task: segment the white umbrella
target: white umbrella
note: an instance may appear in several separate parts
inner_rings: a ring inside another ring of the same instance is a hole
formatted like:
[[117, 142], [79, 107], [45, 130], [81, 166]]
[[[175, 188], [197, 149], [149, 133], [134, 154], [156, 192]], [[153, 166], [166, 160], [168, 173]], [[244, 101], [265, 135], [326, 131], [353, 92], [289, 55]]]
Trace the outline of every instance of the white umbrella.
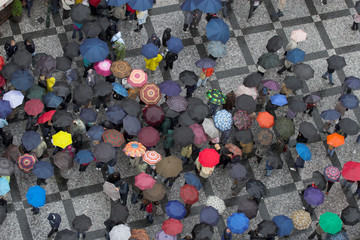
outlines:
[[16, 90], [12, 90], [4, 94], [3, 99], [9, 101], [10, 103], [11, 108], [15, 108], [23, 103], [24, 96], [21, 92], [21, 91]]
[[115, 185], [107, 181], [106, 180], [103, 186], [103, 189], [104, 193], [114, 201], [118, 200], [119, 198], [120, 200], [120, 195], [119, 190], [117, 190]]
[[111, 240], [129, 240], [129, 239], [131, 236], [131, 231], [129, 227], [123, 224], [119, 224], [121, 225], [114, 226], [110, 232], [109, 235]]
[[295, 30], [291, 32], [291, 39], [292, 39], [296, 42], [305, 41], [307, 36], [307, 35], [308, 34], [301, 29], [297, 29], [299, 30]]
[[206, 203], [207, 206], [211, 206], [217, 210], [220, 214], [226, 209], [225, 202], [220, 198], [216, 196], [209, 196], [206, 202]]
[[219, 130], [215, 127], [213, 120], [214, 119], [206, 118], [205, 118], [202, 124], [204, 130], [206, 134], [210, 136], [210, 138], [219, 138], [220, 136]]
[[254, 98], [255, 101], [258, 95], [258, 92], [256, 88], [249, 88], [245, 86], [242, 84], [236, 89], [235, 93], [236, 97], [241, 96], [239, 95], [245, 94], [250, 96]]

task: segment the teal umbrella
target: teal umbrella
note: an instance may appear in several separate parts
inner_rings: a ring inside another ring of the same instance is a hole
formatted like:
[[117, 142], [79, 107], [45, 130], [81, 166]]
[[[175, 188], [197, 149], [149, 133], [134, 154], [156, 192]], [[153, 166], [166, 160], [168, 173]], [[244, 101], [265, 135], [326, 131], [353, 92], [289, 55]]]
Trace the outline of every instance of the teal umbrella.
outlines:
[[279, 57], [277, 54], [273, 53], [264, 53], [258, 60], [258, 64], [264, 68], [266, 69], [270, 69], [279, 66], [280, 62]]

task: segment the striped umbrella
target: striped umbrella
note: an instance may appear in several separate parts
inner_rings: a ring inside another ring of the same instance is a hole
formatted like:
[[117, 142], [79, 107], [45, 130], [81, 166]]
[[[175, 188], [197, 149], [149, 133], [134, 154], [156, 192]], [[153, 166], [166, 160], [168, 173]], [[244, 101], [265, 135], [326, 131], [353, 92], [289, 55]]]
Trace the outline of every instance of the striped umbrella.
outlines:
[[143, 161], [144, 161], [150, 165], [154, 165], [160, 161], [161, 161], [162, 158], [160, 154], [155, 151], [146, 151], [144, 155], [143, 156]]
[[64, 170], [68, 170], [73, 167], [74, 163], [74, 160], [71, 155], [67, 152], [59, 152], [54, 155], [54, 164], [60, 169]]
[[127, 79], [128, 83], [133, 87], [141, 87], [147, 83], [147, 79], [148, 77], [146, 73], [143, 70], [139, 69], [133, 69], [130, 74], [130, 75]]
[[309, 213], [303, 210], [298, 210], [294, 212], [293, 212], [290, 217], [292, 221], [295, 228], [299, 230], [303, 230], [308, 228], [310, 226], [311, 222], [311, 218]]
[[131, 157], [140, 157], [144, 155], [146, 150], [146, 147], [140, 143], [138, 142], [133, 141], [128, 143], [123, 150], [125, 154]]
[[23, 171], [27, 173], [31, 171], [29, 170], [32, 170], [34, 165], [37, 160], [36, 156], [32, 154], [25, 154], [20, 156], [19, 156], [18, 160], [18, 164], [19, 168], [23, 170]]
[[144, 84], [140, 90], [139, 96], [140, 94], [140, 98], [145, 104], [149, 105], [152, 104], [156, 104], [160, 101], [161, 97], [161, 95], [160, 88], [154, 83], [146, 83], [145, 86]]
[[104, 142], [112, 144], [113, 147], [120, 147], [125, 141], [122, 133], [114, 129], [109, 129], [105, 131], [102, 136]]
[[36, 99], [32, 99], [28, 101], [25, 104], [24, 108], [25, 112], [29, 115], [35, 116], [39, 114], [43, 111], [44, 105], [41, 101], [42, 100]]
[[130, 64], [128, 62], [119, 60], [120, 61], [117, 61], [113, 62], [110, 69], [114, 76], [121, 78], [129, 77], [132, 69], [131, 68]]
[[336, 167], [331, 165], [324, 168], [324, 174], [325, 178], [329, 181], [335, 182], [338, 181], [341, 175], [341, 171]]

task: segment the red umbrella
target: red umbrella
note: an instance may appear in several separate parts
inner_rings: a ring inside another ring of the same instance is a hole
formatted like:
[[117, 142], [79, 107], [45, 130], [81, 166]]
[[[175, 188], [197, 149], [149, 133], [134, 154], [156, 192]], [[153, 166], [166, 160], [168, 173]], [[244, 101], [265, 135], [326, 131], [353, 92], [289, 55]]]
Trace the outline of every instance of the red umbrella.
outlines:
[[354, 181], [359, 181], [360, 179], [360, 164], [359, 162], [349, 161], [344, 164], [342, 172], [343, 177], [347, 180]]
[[215, 166], [219, 163], [220, 156], [218, 152], [214, 149], [211, 149], [207, 148], [203, 150], [202, 150], [199, 155], [199, 160], [200, 164], [204, 167], [207, 167], [211, 168]]
[[139, 174], [135, 177], [135, 186], [136, 186], [141, 190], [151, 189], [154, 185], [156, 182], [151, 176], [143, 172]]
[[181, 233], [183, 228], [183, 224], [179, 220], [171, 218], [166, 220], [165, 220], [162, 225], [162, 229], [165, 233], [169, 235], [174, 236]]
[[139, 140], [144, 146], [149, 147], [155, 146], [159, 141], [160, 140], [159, 133], [155, 128], [151, 127], [145, 127], [141, 129], [138, 135], [138, 138]]
[[165, 114], [163, 110], [160, 106], [155, 105], [151, 105], [146, 107], [145, 107], [143, 111], [143, 117], [146, 123], [152, 126], [156, 126], [162, 123], [165, 117]]
[[44, 107], [44, 104], [40, 101], [42, 100], [36, 99], [32, 99], [28, 101], [25, 104], [24, 108], [25, 112], [29, 115], [35, 116], [42, 112]]
[[6, 84], [6, 80], [1, 74], [0, 76], [0, 87], [2, 87]]
[[56, 110], [52, 110], [47, 112], [46, 112], [39, 117], [37, 121], [37, 124], [41, 124], [46, 122], [52, 119], [53, 115], [55, 114]]
[[199, 198], [199, 193], [195, 187], [193, 185], [185, 184], [185, 185], [181, 187], [180, 192], [180, 196], [183, 201], [187, 204], [193, 205], [194, 203], [198, 202]]
[[36, 156], [33, 154], [25, 154], [21, 156], [19, 156], [18, 160], [18, 164], [19, 168], [23, 170], [25, 172], [29, 173], [31, 169], [32, 170], [34, 165], [37, 160]]
[[161, 95], [160, 88], [154, 83], [146, 83], [140, 90], [140, 91], [139, 95], [141, 100], [146, 104], [150, 105], [151, 104], [156, 104], [160, 101], [161, 97]]
[[101, 1], [102, 0], [90, 0], [89, 2], [92, 6], [97, 7]]
[[271, 128], [274, 124], [274, 116], [272, 116], [269, 112], [265, 111], [266, 112], [260, 112], [257, 117], [257, 121], [258, 121], [260, 127], [265, 128]]
[[202, 126], [196, 123], [189, 126], [189, 127], [193, 132], [195, 136], [194, 143], [200, 145], [208, 141], [208, 137], [203, 128]]
[[125, 141], [122, 133], [114, 129], [109, 129], [105, 131], [102, 136], [104, 142], [112, 144], [113, 147], [120, 147]]

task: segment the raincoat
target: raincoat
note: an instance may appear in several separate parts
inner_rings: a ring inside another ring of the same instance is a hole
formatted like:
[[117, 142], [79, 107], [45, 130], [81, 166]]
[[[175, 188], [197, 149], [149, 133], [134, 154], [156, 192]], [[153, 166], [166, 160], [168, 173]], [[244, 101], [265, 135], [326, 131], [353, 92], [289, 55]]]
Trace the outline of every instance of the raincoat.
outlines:
[[196, 167], [199, 172], [199, 175], [204, 178], [208, 178], [213, 172], [213, 170], [216, 168], [214, 167], [211, 168], [207, 167], [203, 167], [199, 161], [199, 158], [197, 158], [195, 162]]
[[157, 57], [149, 59], [145, 58], [146, 66], [146, 68], [152, 71], [155, 71], [159, 64], [163, 58], [159, 53], [157, 56]]
[[54, 86], [55, 82], [56, 81], [54, 77], [50, 77], [52, 78], [48, 78], [46, 79], [47, 85], [47, 89], [48, 93], [49, 91], [53, 91], [52, 87]]
[[137, 14], [138, 21], [138, 25], [141, 25], [146, 23], [146, 20], [148, 16], [148, 11], [146, 10], [144, 11], [138, 11]]
[[121, 32], [117, 32], [111, 39], [112, 47], [113, 48], [116, 55], [116, 57], [115, 61], [122, 60], [124, 60], [125, 56], [125, 43], [123, 39], [121, 37]]

